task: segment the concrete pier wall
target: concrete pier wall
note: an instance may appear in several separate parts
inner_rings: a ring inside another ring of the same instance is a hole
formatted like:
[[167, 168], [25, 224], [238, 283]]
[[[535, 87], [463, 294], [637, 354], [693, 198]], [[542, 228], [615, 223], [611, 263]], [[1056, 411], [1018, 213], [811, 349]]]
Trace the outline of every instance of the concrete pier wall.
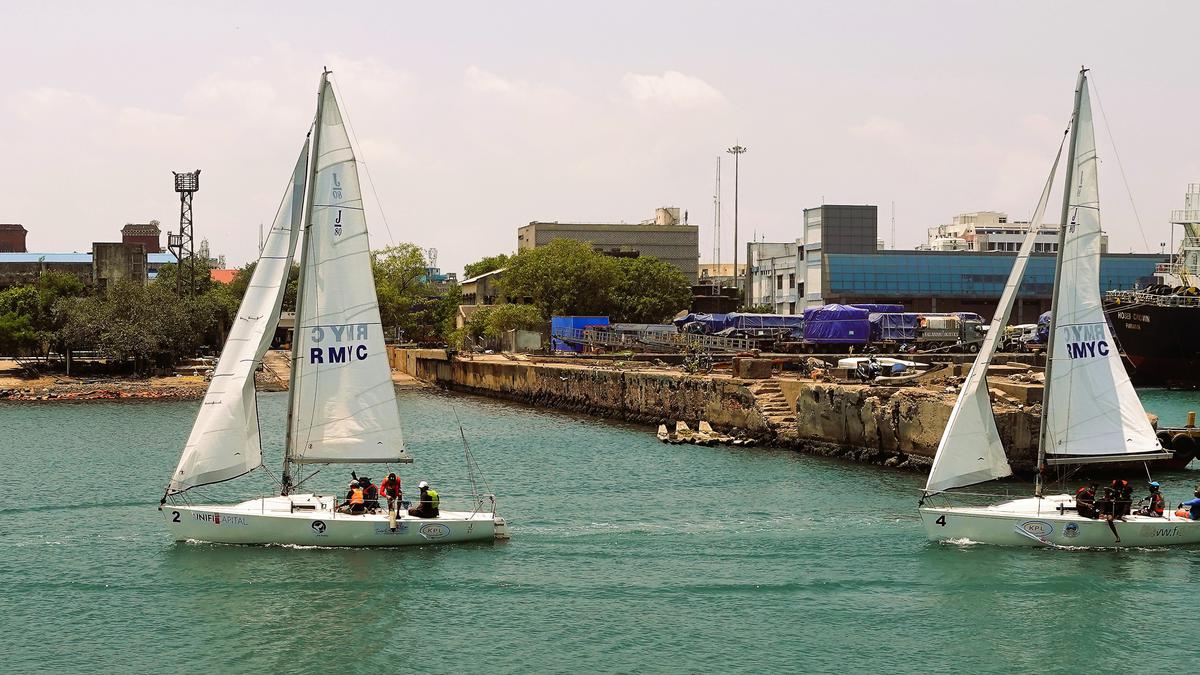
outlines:
[[[816, 454], [918, 469], [929, 466], [953, 404], [953, 397], [920, 389], [826, 383], [792, 379], [774, 379], [766, 382], [723, 377], [691, 376], [675, 371], [506, 359], [498, 355], [471, 359], [449, 358], [443, 350], [394, 350], [391, 359], [394, 368], [425, 381], [453, 390], [519, 401], [559, 410], [566, 410], [651, 424], [707, 420], [717, 429]], [[1015, 468], [1034, 465], [1038, 418], [1029, 412], [999, 412], [997, 422]], [[779, 396], [787, 403], [780, 414]]]

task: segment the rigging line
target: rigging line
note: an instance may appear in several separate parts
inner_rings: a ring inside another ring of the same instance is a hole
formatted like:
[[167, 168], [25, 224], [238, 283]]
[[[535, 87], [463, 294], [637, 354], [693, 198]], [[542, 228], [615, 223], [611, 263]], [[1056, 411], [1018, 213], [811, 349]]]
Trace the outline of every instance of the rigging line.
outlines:
[[1112, 145], [1114, 154], [1135, 218], [1139, 228], [1139, 232], [1143, 241], [1144, 250], [1151, 251], [1145, 233], [1126, 175], [1122, 162], [1120, 158], [1115, 139], [1112, 134], [1102, 103], [1100, 95], [1094, 77], [1090, 78], [1092, 82], [1092, 87], [1096, 93], [1097, 105], [1101, 113], [1101, 117], [1104, 122], [1106, 132]]
[[392, 232], [382, 203], [377, 192], [369, 166], [362, 157], [361, 147], [350, 121], [350, 111], [336, 79], [329, 79], [335, 90], [336, 96], [345, 112], [342, 117], [353, 145], [359, 147], [359, 152], [354, 152], [354, 147], [351, 147], [357, 162], [362, 165], [372, 192], [378, 206], [381, 219], [385, 227], [391, 244], [395, 245], [396, 241]]

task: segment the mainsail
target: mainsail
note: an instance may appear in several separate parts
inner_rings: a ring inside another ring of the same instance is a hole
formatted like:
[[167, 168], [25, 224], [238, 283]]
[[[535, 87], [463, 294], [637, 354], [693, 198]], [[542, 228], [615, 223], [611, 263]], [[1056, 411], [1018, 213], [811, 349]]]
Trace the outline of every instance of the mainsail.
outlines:
[[310, 212], [304, 238], [293, 359], [293, 384], [287, 461], [300, 463], [411, 462], [405, 449], [386, 351], [371, 266], [367, 228], [354, 153], [332, 88], [323, 76], [314, 144], [314, 178], [309, 186]]
[[1099, 287], [1100, 243], [1101, 239], [1096, 148], [1087, 79], [1082, 75], [1072, 172], [1065, 228], [1060, 235], [1059, 276], [1053, 311], [1049, 369], [1043, 450], [1052, 463], [1077, 463], [1090, 457], [1094, 461], [1112, 461], [1162, 455], [1162, 450], [1122, 363], [1104, 316]]
[[1012, 475], [996, 424], [986, 382], [987, 371], [1010, 315], [1047, 206], [1062, 150], [1061, 144], [1042, 194], [1030, 223], [1030, 229], [1021, 246], [980, 350], [964, 382], [938, 447], [925, 489], [928, 494]]
[[182, 455], [168, 487], [168, 494], [237, 477], [262, 465], [262, 455], [256, 407], [254, 373], [275, 332], [301, 221], [309, 148], [307, 140], [298, 160], [217, 364], [204, 400]]

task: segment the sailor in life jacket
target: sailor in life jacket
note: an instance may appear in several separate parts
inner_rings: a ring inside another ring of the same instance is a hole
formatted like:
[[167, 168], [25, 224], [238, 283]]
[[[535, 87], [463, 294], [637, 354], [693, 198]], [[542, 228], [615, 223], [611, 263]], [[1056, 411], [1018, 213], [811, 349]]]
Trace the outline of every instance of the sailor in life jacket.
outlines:
[[382, 494], [387, 498], [388, 508], [389, 512], [397, 508], [397, 504], [402, 498], [402, 487], [401, 480], [394, 472], [389, 474], [381, 483], [380, 487]]
[[421, 481], [418, 485], [420, 492], [420, 500], [418, 506], [414, 507], [409, 510], [409, 514], [417, 517], [426, 518], [438, 518], [440, 501], [438, 493], [425, 481]]
[[1094, 519], [1098, 517], [1098, 510], [1095, 503], [1096, 497], [1096, 489], [1098, 485], [1096, 481], [1090, 481], [1076, 491], [1076, 509], [1079, 515], [1086, 518]]
[[1160, 491], [1160, 483], [1152, 480], [1149, 484], [1149, 489], [1150, 493], [1146, 498], [1142, 499], [1140, 503], [1146, 503], [1146, 506], [1138, 510], [1138, 515], [1154, 517], [1163, 517], [1165, 509], [1165, 498]]
[[357, 480], [352, 480], [350, 484], [349, 490], [346, 496], [345, 502], [339, 511], [355, 514], [362, 514], [365, 510], [364, 504], [365, 496], [365, 492]]

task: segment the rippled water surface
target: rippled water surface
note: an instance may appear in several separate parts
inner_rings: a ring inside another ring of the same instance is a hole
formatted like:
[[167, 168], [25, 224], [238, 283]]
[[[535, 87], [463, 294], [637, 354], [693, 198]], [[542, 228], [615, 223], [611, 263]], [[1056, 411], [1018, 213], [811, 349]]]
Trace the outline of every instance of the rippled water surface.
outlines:
[[[662, 445], [648, 429], [428, 391], [404, 391], [400, 399], [415, 465], [403, 469], [406, 486], [426, 478], [448, 494], [467, 489], [455, 411], [513, 529], [510, 543], [389, 550], [265, 548], [173, 543], [155, 508], [199, 403], [0, 404], [0, 666], [5, 671], [179, 672], [250, 671], [262, 672], [833, 671], [1050, 671], [1063, 669], [1195, 671], [1200, 665], [1190, 627], [1200, 601], [1191, 566], [1200, 563], [1200, 549], [1071, 552], [930, 544], [914, 515], [921, 478], [913, 474], [810, 457], [786, 451]], [[1196, 393], [1147, 391], [1147, 408], [1180, 425], [1187, 409], [1200, 409]], [[270, 467], [278, 465], [284, 395], [266, 394], [260, 403]], [[212, 498], [242, 499], [271, 489], [265, 474], [210, 489]], [[1188, 497], [1200, 471], [1162, 475], [1171, 502]], [[344, 488], [348, 473], [330, 467], [306, 485], [323, 492]], [[999, 488], [1021, 493], [1027, 487], [1012, 482]]]

